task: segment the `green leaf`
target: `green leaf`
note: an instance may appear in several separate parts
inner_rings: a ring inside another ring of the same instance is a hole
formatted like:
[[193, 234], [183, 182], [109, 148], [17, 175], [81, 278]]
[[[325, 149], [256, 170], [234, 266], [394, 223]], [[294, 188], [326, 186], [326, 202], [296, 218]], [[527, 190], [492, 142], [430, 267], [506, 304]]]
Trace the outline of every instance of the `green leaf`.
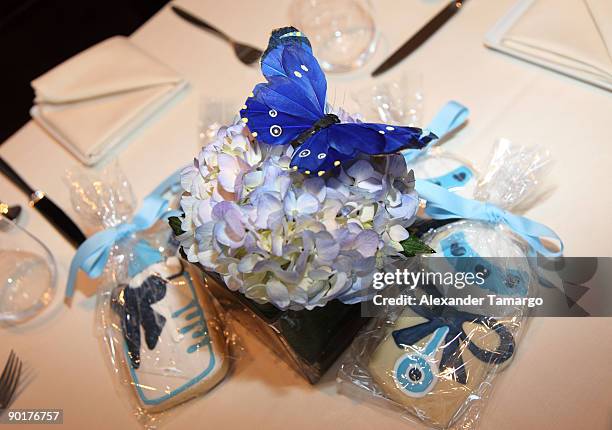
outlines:
[[184, 232], [181, 227], [182, 222], [180, 217], [174, 216], [168, 218], [168, 223], [172, 229], [175, 235], [179, 236], [186, 232]]
[[430, 254], [435, 253], [435, 251], [418, 238], [415, 236], [410, 236], [409, 238], [401, 242], [403, 249], [403, 254], [408, 257], [413, 257], [419, 254]]

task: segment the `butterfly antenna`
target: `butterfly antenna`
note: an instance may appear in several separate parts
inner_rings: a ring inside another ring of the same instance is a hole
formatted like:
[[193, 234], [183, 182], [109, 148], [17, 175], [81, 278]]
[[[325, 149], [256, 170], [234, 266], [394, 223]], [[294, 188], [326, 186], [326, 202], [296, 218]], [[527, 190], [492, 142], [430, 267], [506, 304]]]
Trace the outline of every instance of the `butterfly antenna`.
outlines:
[[336, 106], [336, 100], [337, 92], [337, 88], [334, 88], [334, 94], [332, 107], [335, 108]]

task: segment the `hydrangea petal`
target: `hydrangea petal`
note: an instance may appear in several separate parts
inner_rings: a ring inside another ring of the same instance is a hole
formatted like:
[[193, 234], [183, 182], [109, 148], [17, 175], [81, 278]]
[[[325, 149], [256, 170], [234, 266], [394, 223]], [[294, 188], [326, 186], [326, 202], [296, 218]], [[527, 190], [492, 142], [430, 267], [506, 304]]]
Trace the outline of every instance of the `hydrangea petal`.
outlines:
[[353, 245], [353, 249], [356, 249], [361, 255], [365, 257], [369, 257], [374, 256], [378, 248], [379, 242], [379, 237], [377, 233], [372, 230], [364, 230], [358, 234], [354, 240]]
[[290, 296], [288, 291], [285, 285], [277, 279], [272, 279], [267, 282], [266, 286], [266, 290], [268, 298], [272, 301], [281, 309], [285, 309], [289, 306], [290, 302]]
[[356, 181], [354, 182], [360, 182], [370, 178], [370, 177], [374, 176], [374, 170], [371, 164], [364, 160], [358, 160], [345, 172]]
[[310, 194], [305, 192], [298, 197], [297, 202], [297, 210], [302, 214], [311, 214], [315, 213], [319, 211], [319, 202], [316, 197]]
[[418, 209], [419, 201], [417, 196], [412, 194], [403, 194], [401, 200], [402, 201], [401, 205], [394, 207], [387, 207], [387, 210], [392, 217], [397, 218], [410, 219], [415, 216]]
[[314, 196], [319, 202], [324, 202], [326, 195], [326, 190], [325, 181], [321, 178], [315, 177], [317, 178], [309, 178], [305, 180], [303, 184], [304, 190]]
[[243, 182], [243, 184], [247, 187], [252, 189], [253, 188], [260, 186], [263, 182], [264, 177], [263, 176], [263, 172], [259, 171], [253, 171], [255, 172], [250, 172], [244, 175]]
[[389, 235], [390, 239], [396, 242], [400, 242], [408, 238], [409, 237], [409, 233], [403, 226], [399, 225], [394, 225], [389, 228]]

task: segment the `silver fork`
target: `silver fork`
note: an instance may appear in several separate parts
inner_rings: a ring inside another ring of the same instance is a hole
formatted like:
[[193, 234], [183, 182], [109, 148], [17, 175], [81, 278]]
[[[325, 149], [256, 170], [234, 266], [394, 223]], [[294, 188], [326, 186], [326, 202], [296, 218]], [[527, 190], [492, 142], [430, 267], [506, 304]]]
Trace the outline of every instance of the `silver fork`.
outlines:
[[214, 27], [208, 23], [185, 10], [177, 6], [173, 5], [171, 8], [177, 15], [188, 22], [221, 38], [230, 44], [233, 48], [236, 55], [240, 61], [249, 66], [259, 60], [263, 53], [261, 50], [246, 44], [238, 42], [220, 30]]
[[0, 377], [0, 410], [8, 407], [17, 387], [21, 375], [22, 363], [13, 351], [11, 350], [8, 360]]

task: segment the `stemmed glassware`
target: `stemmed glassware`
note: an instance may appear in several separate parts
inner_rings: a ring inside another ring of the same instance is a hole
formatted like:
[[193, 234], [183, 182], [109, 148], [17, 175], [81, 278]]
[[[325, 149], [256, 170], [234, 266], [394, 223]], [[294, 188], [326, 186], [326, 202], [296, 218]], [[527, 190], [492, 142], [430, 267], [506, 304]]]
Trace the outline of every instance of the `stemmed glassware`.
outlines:
[[398, 75], [351, 93], [352, 100], [357, 106], [357, 110], [366, 121], [397, 125], [423, 127], [423, 115], [424, 101], [422, 77], [421, 73], [414, 71], [405, 71]]
[[370, 2], [366, 0], [294, 0], [291, 6], [290, 13], [292, 24], [306, 34], [313, 45], [316, 56], [324, 70], [328, 72], [346, 72], [363, 66], [376, 49], [376, 29], [373, 17]]
[[49, 249], [38, 239], [14, 222], [5, 217], [0, 215], [0, 323], [18, 323], [26, 320], [37, 314], [47, 305], [51, 302], [56, 289], [56, 263]]
[[199, 144], [204, 146], [216, 137], [218, 129], [222, 126], [230, 125], [235, 118], [238, 105], [227, 100], [206, 96], [201, 96], [199, 102], [198, 129], [198, 136]]

